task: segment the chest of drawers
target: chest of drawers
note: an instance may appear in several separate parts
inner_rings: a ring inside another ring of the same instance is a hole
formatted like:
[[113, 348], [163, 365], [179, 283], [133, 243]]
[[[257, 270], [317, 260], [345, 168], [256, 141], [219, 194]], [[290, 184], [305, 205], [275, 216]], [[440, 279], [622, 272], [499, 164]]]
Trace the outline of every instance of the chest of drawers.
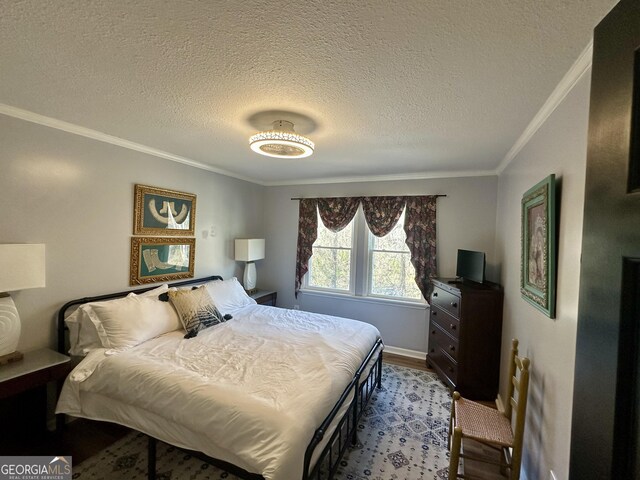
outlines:
[[438, 374], [441, 380], [450, 388], [458, 391], [467, 398], [479, 400], [494, 400], [498, 390], [501, 341], [503, 291], [499, 285], [489, 282], [478, 284], [473, 282], [463, 283], [449, 283], [453, 279], [433, 279], [433, 291], [430, 297], [430, 312], [427, 362]]

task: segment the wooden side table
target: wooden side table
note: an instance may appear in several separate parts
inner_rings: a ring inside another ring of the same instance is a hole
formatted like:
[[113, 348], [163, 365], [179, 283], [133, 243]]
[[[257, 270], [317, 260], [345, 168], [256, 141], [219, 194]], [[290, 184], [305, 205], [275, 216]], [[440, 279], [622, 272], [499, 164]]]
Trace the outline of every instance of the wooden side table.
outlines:
[[277, 295], [276, 291], [261, 290], [258, 290], [250, 295], [258, 304], [270, 306], [276, 306]]
[[[43, 349], [24, 353], [24, 358], [20, 361], [4, 365], [0, 369], [0, 399], [7, 399], [36, 388], [45, 386], [51, 382], [62, 382], [71, 370], [70, 357], [49, 349]], [[46, 412], [46, 402], [41, 408]]]

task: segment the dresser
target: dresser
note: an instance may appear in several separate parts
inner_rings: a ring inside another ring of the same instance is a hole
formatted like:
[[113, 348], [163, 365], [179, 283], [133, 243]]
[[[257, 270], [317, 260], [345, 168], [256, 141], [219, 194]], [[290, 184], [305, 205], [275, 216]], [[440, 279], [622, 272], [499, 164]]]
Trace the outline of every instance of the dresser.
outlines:
[[441, 380], [450, 388], [458, 391], [466, 398], [477, 400], [494, 400], [498, 393], [501, 341], [503, 294], [502, 287], [494, 283], [456, 282], [452, 279], [439, 278], [432, 280], [433, 288], [430, 298], [430, 310], [427, 363], [437, 372]]

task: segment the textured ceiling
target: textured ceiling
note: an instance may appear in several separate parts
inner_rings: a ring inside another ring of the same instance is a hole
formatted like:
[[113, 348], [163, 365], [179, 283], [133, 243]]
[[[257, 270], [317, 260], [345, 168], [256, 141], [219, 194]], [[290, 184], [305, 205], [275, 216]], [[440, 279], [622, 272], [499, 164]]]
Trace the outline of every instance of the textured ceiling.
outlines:
[[[341, 177], [396, 176], [445, 172], [494, 171], [590, 40], [593, 28], [616, 2], [612, 0], [490, 0], [306, 1], [82, 0], [6, 0], [0, 8], [0, 102], [154, 148], [266, 184]], [[316, 154], [303, 160], [277, 159], [256, 155], [249, 149], [247, 138], [256, 131], [256, 121], [272, 110], [288, 111], [308, 120], [298, 128], [316, 143]]]

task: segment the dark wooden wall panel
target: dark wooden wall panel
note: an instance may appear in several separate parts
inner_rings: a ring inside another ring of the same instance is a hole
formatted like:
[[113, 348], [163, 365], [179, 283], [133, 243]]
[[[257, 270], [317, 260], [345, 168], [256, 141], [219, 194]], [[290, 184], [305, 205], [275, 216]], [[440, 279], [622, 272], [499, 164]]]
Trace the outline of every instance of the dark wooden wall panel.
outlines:
[[[633, 193], [632, 128], [636, 52], [640, 44], [640, 2], [638, 0], [622, 0], [595, 29], [569, 478], [574, 480], [639, 478], [634, 475], [620, 474], [621, 471], [629, 471], [629, 465], [638, 465], [637, 452], [630, 451], [630, 445], [637, 445], [637, 428], [632, 425], [623, 427], [623, 418], [630, 422], [629, 415], [637, 403], [635, 389], [622, 382], [637, 381], [637, 341], [624, 341], [628, 333], [625, 329], [638, 322], [637, 313], [625, 311], [624, 300], [637, 287], [627, 286], [624, 280], [629, 270], [628, 262], [622, 260], [640, 258], [640, 193]], [[621, 470], [618, 462], [624, 456], [628, 470]], [[616, 408], [626, 408], [626, 414], [616, 415]]]

